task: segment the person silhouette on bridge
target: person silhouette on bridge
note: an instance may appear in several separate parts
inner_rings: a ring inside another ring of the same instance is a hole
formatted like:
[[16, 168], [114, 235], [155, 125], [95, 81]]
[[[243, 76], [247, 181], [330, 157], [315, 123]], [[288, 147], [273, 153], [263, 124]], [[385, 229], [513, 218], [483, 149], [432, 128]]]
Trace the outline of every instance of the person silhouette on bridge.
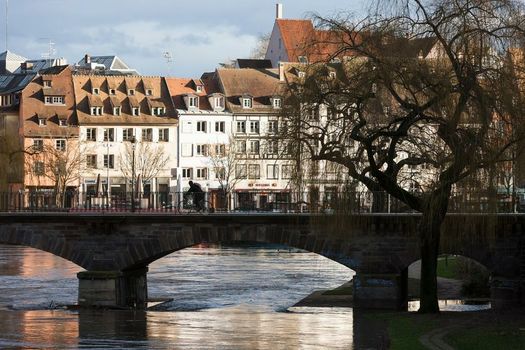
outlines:
[[189, 194], [193, 194], [193, 198], [195, 206], [196, 206], [197, 212], [199, 212], [204, 209], [204, 196], [205, 196], [204, 192], [201, 187], [201, 185], [192, 181], [189, 181], [189, 183], [190, 189], [186, 192]]

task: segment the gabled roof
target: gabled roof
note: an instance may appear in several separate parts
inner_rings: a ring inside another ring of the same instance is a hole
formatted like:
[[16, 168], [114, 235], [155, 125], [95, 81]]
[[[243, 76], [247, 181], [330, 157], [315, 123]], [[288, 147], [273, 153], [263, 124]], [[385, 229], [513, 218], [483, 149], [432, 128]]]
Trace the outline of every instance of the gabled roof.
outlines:
[[[220, 82], [227, 99], [227, 107], [233, 112], [251, 113], [252, 112], [272, 112], [272, 106], [269, 99], [273, 96], [281, 95], [283, 86], [279, 79], [279, 69], [218, 69], [217, 72]], [[240, 97], [248, 95], [253, 97], [252, 109], [243, 109], [241, 105]]]

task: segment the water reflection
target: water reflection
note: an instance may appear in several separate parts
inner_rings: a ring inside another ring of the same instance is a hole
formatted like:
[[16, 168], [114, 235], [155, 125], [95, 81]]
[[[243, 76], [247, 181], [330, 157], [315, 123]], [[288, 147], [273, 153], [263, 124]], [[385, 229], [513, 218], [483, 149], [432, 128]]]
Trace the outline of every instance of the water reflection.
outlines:
[[[439, 300], [438, 304], [440, 311], [454, 311], [459, 312], [478, 311], [487, 310], [491, 308], [490, 302], [486, 301], [474, 301], [464, 300], [446, 299], [444, 300]], [[414, 301], [408, 301], [408, 312], [415, 312], [419, 310], [420, 304], [419, 299]]]

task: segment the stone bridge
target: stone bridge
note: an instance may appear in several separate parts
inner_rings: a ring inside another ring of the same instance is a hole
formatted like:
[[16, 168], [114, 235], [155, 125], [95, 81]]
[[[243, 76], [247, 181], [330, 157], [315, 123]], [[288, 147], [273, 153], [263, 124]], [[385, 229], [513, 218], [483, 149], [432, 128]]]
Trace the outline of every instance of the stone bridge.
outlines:
[[[416, 228], [419, 218], [417, 214], [324, 215], [302, 214], [218, 214], [200, 215], [91, 213], [0, 213], [0, 244], [22, 245], [46, 251], [75, 263], [87, 271], [79, 272], [79, 305], [145, 308], [147, 300], [147, 271], [150, 263], [171, 253], [201, 243], [251, 241], [283, 244], [319, 254], [357, 271], [354, 280], [354, 301], [356, 306], [376, 308], [403, 308], [407, 301], [407, 267], [420, 258]], [[525, 301], [523, 290], [525, 277], [525, 215], [513, 214], [487, 215], [463, 214], [450, 214], [444, 223], [440, 253], [457, 254], [474, 259], [490, 270], [493, 307], [500, 308]]]

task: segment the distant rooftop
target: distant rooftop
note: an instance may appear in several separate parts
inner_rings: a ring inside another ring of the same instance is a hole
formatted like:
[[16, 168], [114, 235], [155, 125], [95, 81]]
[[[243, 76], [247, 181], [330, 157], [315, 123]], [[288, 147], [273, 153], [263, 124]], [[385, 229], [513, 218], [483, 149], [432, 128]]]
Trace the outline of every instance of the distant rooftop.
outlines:
[[134, 69], [129, 67], [125, 62], [116, 55], [102, 56], [91, 56], [87, 54], [77, 64], [77, 68], [92, 71], [99, 72], [103, 70], [104, 74], [109, 73], [114, 73], [135, 75], [139, 75], [138, 71]]
[[271, 60], [267, 59], [237, 59], [236, 62], [236, 67], [239, 68], [245, 68], [264, 69], [268, 69], [272, 68], [272, 65]]

